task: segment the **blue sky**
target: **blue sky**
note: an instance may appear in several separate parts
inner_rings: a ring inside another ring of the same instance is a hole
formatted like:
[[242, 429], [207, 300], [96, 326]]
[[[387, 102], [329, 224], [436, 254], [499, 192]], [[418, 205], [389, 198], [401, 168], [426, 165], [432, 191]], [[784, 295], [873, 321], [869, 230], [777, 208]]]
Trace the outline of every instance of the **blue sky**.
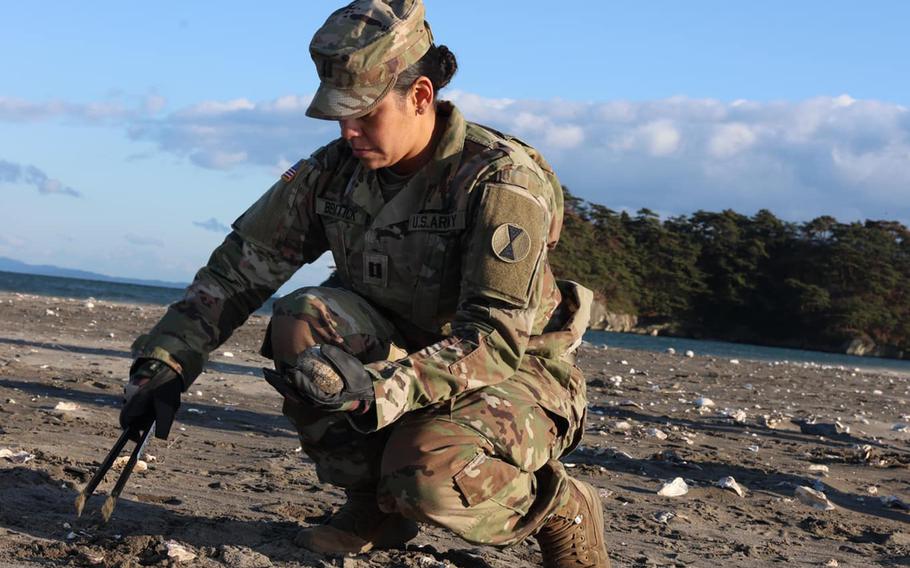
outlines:
[[[582, 2], [427, 0], [427, 13], [437, 39], [457, 53], [461, 70], [443, 96], [452, 98], [470, 118], [514, 133], [542, 149], [568, 187], [583, 197], [621, 210], [647, 207], [666, 215], [731, 208], [750, 214], [762, 207], [793, 221], [829, 213], [843, 220], [882, 218], [910, 221], [910, 41], [906, 32], [910, 2]], [[304, 118], [303, 111], [318, 82], [306, 48], [312, 34], [338, 2], [310, 0], [303, 2], [230, 2], [82, 3], [30, 1], [4, 6], [0, 35], [0, 256], [127, 276], [187, 281], [224, 236], [224, 228], [270, 185], [285, 166], [336, 136], [336, 125]], [[294, 284], [319, 282], [331, 261], [327, 258], [296, 276]]]

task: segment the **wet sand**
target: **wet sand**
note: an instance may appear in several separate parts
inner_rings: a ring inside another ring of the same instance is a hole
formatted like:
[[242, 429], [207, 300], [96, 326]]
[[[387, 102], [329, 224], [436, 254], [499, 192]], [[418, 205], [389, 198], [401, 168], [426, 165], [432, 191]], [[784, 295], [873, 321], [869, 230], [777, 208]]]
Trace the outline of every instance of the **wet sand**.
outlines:
[[[133, 474], [108, 525], [101, 523], [99, 509], [116, 476], [110, 474], [80, 519], [75, 518], [73, 501], [118, 435], [117, 416], [132, 338], [151, 327], [163, 311], [162, 307], [42, 297], [0, 293], [0, 457], [0, 499], [0, 566], [183, 566], [518, 567], [539, 565], [540, 557], [533, 540], [505, 550], [470, 545], [440, 529], [427, 526], [407, 548], [345, 558], [324, 558], [294, 546], [292, 539], [299, 526], [322, 521], [342, 499], [339, 489], [321, 486], [280, 411], [280, 398], [258, 374], [266, 362], [256, 353], [267, 319], [256, 315], [214, 354], [208, 368], [184, 398], [170, 441], [153, 440], [147, 451], [148, 471]], [[910, 566], [910, 511], [900, 508], [910, 501], [910, 426], [910, 377], [895, 374], [792, 364], [744, 361], [582, 346], [579, 363], [588, 377], [590, 406], [586, 435], [581, 446], [565, 460], [573, 473], [599, 487], [606, 514], [606, 535], [614, 566]], [[821, 490], [834, 509], [817, 510], [797, 497], [799, 486]], [[679, 477], [690, 487], [684, 496], [657, 495], [664, 483]], [[744, 497], [716, 484], [729, 475], [744, 489]], [[177, 545], [194, 559], [168, 558]]]

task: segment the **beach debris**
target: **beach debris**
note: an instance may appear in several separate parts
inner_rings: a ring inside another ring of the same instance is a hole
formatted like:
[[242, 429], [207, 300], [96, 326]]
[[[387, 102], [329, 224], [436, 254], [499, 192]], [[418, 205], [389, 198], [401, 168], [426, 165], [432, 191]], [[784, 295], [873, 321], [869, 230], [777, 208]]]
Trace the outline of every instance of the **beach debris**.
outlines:
[[760, 425], [773, 430], [778, 429], [783, 421], [782, 417], [777, 417], [769, 415], [761, 415]]
[[173, 540], [168, 540], [165, 544], [167, 551], [167, 557], [178, 563], [183, 562], [188, 562], [193, 560], [196, 558], [196, 554], [191, 551], [183, 545]]
[[829, 467], [825, 465], [821, 464], [811, 464], [808, 468], [809, 472], [823, 474], [821, 475], [826, 476], [829, 472]]
[[188, 413], [199, 414], [205, 414], [205, 411], [197, 408], [188, 408], [187, 411]]
[[91, 298], [90, 298], [82, 305], [86, 308], [92, 310], [95, 306], [95, 305], [93, 301], [95, 299]]
[[694, 351], [690, 350], [686, 350], [688, 351], [685, 351], [685, 357], [689, 358], [693, 358], [695, 355]]
[[709, 398], [705, 397], [698, 397], [694, 402], [697, 408], [701, 409], [705, 409], [716, 406], [715, 405], [714, 401]]
[[[131, 457], [127, 455], [116, 458], [111, 466], [115, 469], [121, 469], [125, 467], [130, 458]], [[148, 469], [148, 463], [141, 459], [136, 462], [133, 472], [138, 473], [146, 472]]]
[[732, 491], [741, 497], [745, 497], [745, 492], [732, 476], [728, 476], [720, 479], [717, 484], [721, 488], [726, 489]]
[[653, 519], [657, 522], [661, 524], [668, 524], [670, 520], [671, 520], [676, 516], [674, 512], [664, 511], [662, 512], [657, 512], [653, 515]]
[[630, 399], [625, 399], [625, 400], [620, 401], [619, 406], [624, 407], [633, 407], [639, 409], [643, 409], [642, 405], [641, 404]]
[[417, 563], [420, 568], [447, 568], [450, 566], [445, 562], [441, 561], [431, 556], [425, 555], [421, 555], [416, 558]]
[[732, 419], [736, 423], [740, 424], [745, 423], [748, 417], [747, 413], [741, 409], [734, 410], [727, 408], [721, 411], [721, 415]]
[[268, 557], [245, 546], [223, 545], [219, 548], [220, 557], [223, 563], [228, 566], [233, 566], [239, 568], [268, 568], [273, 565]]
[[676, 350], [673, 348], [671, 347], [666, 350], [666, 353], [672, 355], [676, 354]]
[[232, 352], [228, 351], [225, 351], [221, 353], [223, 357], [232, 358], [234, 357], [234, 354]]
[[109, 334], [108, 332], [108, 337], [111, 338], [115, 338], [115, 333], [111, 332]]
[[623, 379], [623, 377], [619, 375], [614, 375], [616, 376], [613, 376], [608, 379], [609, 381], [613, 386], [618, 388], [621, 384]]
[[5, 459], [16, 464], [23, 464], [35, 458], [35, 456], [26, 451], [22, 451], [14, 452], [7, 448], [2, 448], [0, 451], [0, 459]]
[[75, 532], [71, 531], [66, 535], [66, 539], [69, 540], [74, 540], [76, 537], [77, 536]]
[[803, 434], [826, 436], [833, 436], [841, 434], [849, 434], [850, 428], [837, 421], [833, 423], [824, 423], [812, 421], [796, 421], [797, 424]]
[[866, 444], [857, 444], [852, 447], [854, 461], [865, 462], [870, 462], [874, 454], [874, 450], [873, 446]]
[[823, 565], [827, 568], [835, 568], [839, 567], [839, 562], [835, 559], [831, 558]]
[[741, 362], [737, 359], [730, 359], [729, 362], [730, 364], [739, 365], [740, 363]]
[[71, 402], [61, 401], [56, 404], [53, 410], [57, 411], [66, 412], [79, 410], [79, 405]]
[[17, 404], [15, 400], [11, 398], [7, 398], [5, 401], [6, 404], [14, 405]]
[[668, 437], [668, 435], [659, 429], [655, 428], [650, 428], [645, 431], [647, 436], [656, 438], [660, 440], [666, 440]]
[[902, 433], [906, 433], [910, 432], [910, 425], [902, 423], [897, 423], [890, 429], [893, 431]]
[[754, 453], [758, 453], [760, 450], [760, 446], [754, 444], [747, 447], [747, 450]]
[[57, 317], [58, 315], [54, 310], [50, 309], [46, 309], [45, 314], [47, 316]]
[[657, 493], [659, 495], [667, 497], [676, 497], [688, 494], [689, 488], [684, 479], [680, 477], [677, 477], [669, 482], [665, 483]]
[[834, 504], [829, 501], [825, 493], [805, 486], [800, 486], [796, 488], [795, 493], [796, 497], [804, 504], [819, 510], [827, 511], [835, 509]]
[[626, 431], [631, 430], [632, 426], [630, 422], [622, 420], [624, 421], [618, 421], [612, 424], [612, 429], [620, 431]]
[[898, 496], [882, 496], [880, 499], [883, 505], [889, 508], [895, 509], [906, 510], [910, 510], [910, 504], [897, 497]]
[[872, 496], [874, 496], [878, 494], [878, 487], [874, 485], [870, 485], [866, 487], [866, 493]]

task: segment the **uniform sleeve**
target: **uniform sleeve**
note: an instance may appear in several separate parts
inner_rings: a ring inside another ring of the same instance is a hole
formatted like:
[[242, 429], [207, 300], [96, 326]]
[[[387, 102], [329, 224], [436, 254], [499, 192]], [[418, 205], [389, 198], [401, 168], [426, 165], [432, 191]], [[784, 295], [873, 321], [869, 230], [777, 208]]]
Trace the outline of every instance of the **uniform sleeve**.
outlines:
[[478, 198], [474, 204], [463, 250], [461, 291], [451, 336], [401, 360], [376, 362], [368, 366], [374, 377], [376, 427], [380, 428], [392, 423], [407, 412], [450, 399], [466, 391], [498, 383], [513, 375], [521, 363], [541, 300], [548, 234], [552, 210], [544, 200], [536, 196], [542, 192], [510, 184], [487, 182], [476, 188], [472, 195]]
[[140, 336], [131, 346], [134, 358], [154, 358], [166, 362], [181, 374], [187, 388], [200, 373], [209, 353], [220, 345], [301, 266], [318, 258], [328, 247], [322, 228], [313, 208], [315, 186], [321, 172], [317, 161], [312, 159], [301, 161], [233, 223], [231, 232], [220, 246], [214, 250], [207, 264], [197, 272], [183, 299], [171, 305], [164, 316], [149, 333]]

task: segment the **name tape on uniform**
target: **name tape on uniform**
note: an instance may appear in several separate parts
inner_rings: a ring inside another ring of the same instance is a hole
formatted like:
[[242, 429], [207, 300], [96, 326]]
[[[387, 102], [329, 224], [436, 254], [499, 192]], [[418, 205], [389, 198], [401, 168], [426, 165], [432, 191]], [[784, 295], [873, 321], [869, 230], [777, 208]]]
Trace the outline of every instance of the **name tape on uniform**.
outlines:
[[325, 216], [352, 223], [364, 224], [364, 215], [355, 207], [324, 198], [316, 198], [316, 213]]

